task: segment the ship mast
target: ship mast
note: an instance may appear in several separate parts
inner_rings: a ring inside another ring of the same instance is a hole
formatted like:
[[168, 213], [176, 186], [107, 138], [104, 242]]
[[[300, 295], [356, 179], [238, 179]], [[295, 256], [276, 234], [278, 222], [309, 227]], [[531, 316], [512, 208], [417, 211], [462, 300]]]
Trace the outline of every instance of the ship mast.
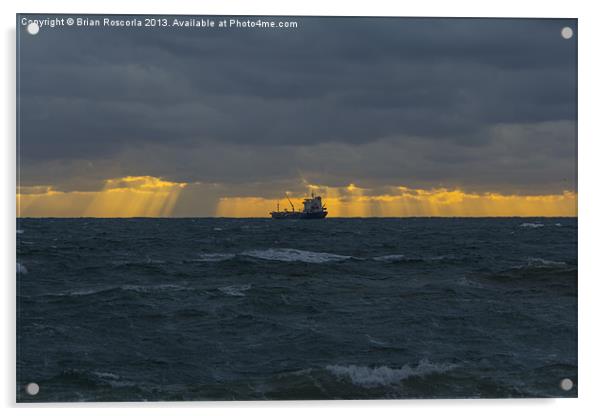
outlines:
[[295, 210], [294, 206], [289, 197], [288, 198], [288, 193], [286, 193], [286, 196], [292, 208], [293, 213]]

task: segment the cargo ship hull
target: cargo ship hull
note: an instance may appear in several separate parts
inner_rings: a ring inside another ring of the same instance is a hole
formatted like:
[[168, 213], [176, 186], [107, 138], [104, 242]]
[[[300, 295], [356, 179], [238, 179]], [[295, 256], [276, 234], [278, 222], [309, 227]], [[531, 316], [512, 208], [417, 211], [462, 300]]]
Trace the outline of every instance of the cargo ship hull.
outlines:
[[313, 212], [309, 213], [301, 212], [270, 212], [272, 219], [322, 219], [327, 216], [327, 212]]

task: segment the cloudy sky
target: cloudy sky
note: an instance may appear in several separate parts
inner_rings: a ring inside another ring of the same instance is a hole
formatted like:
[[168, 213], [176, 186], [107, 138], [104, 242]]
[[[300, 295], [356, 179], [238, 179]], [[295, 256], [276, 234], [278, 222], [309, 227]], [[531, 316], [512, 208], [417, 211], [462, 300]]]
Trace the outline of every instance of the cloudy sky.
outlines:
[[[33, 37], [18, 25], [19, 199], [21, 216], [264, 216], [287, 191], [295, 202], [313, 190], [325, 196], [334, 216], [461, 215], [576, 215], [577, 20], [535, 19], [280, 18], [274, 21], [297, 21], [296, 29], [105, 28], [44, 27]], [[564, 40], [560, 31], [568, 25], [576, 35]]]

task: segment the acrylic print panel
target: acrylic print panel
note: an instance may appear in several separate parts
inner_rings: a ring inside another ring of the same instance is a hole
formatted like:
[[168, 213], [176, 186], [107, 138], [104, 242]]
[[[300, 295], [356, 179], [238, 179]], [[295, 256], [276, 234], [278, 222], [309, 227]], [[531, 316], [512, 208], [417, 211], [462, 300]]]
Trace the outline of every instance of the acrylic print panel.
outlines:
[[218, 400], [577, 397], [577, 206], [576, 149], [577, 21], [573, 19], [496, 19], [190, 16], [17, 15], [18, 194], [17, 245], [17, 401], [26, 402]]

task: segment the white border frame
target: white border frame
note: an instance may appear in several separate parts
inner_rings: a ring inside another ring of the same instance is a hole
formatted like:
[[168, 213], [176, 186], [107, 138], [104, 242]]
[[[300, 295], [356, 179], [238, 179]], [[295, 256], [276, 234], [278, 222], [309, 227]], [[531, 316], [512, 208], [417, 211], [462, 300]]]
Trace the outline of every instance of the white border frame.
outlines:
[[[177, 408], [179, 412], [194, 413], [230, 414], [240, 410], [251, 415], [276, 414], [305, 414], [309, 411], [324, 414], [339, 410], [353, 415], [373, 411], [385, 414], [397, 414], [401, 411], [451, 415], [505, 415], [510, 412], [544, 412], [551, 415], [584, 414], [593, 413], [598, 404], [598, 394], [602, 332], [598, 320], [600, 315], [601, 273], [597, 273], [601, 233], [599, 184], [596, 169], [600, 155], [599, 123], [602, 92], [600, 78], [602, 72], [600, 48], [602, 17], [595, 2], [506, 0], [498, 2], [467, 0], [428, 0], [405, 2], [390, 2], [375, 0], [359, 3], [344, 1], [307, 0], [287, 3], [275, 0], [188, 1], [184, 0], [144, 1], [107, 0], [95, 3], [70, 0], [22, 0], [11, 4], [6, 1], [0, 3], [3, 41], [2, 80], [4, 94], [0, 113], [5, 133], [2, 143], [2, 232], [1, 263], [5, 271], [2, 278], [4, 284], [2, 308], [4, 317], [0, 374], [1, 405], [12, 409], [21, 408], [27, 413], [45, 408], [44, 412], [49, 415], [86, 411], [96, 414], [106, 411], [125, 413], [164, 414], [167, 408]], [[429, 400], [363, 401], [229, 402], [187, 402], [84, 404], [15, 404], [15, 183], [16, 179], [15, 86], [15, 15], [19, 13], [65, 13], [265, 15], [400, 16], [481, 17], [531, 17], [578, 18], [579, 63], [579, 136], [578, 141], [579, 219], [579, 399]]]

